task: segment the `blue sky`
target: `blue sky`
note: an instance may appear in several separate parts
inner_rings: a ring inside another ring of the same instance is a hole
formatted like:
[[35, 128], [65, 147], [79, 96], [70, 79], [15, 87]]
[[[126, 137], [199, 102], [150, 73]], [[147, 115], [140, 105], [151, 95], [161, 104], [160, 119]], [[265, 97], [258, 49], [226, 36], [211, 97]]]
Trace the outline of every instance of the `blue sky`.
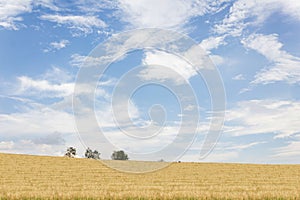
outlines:
[[[135, 126], [142, 127], [151, 121], [148, 111], [154, 105], [160, 105], [151, 110], [153, 115], [159, 125], [164, 126], [161, 137], [152, 140], [135, 143], [124, 138], [111, 116], [110, 103], [114, 88], [123, 75], [138, 65], [148, 65], [169, 66], [188, 80], [196, 93], [198, 104], [194, 107], [199, 109], [200, 123], [197, 130], [198, 138], [181, 159], [185, 161], [267, 163], [300, 163], [300, 13], [300, 3], [296, 0], [267, 0], [263, 1], [247, 0], [217, 0], [143, 0], [135, 1], [129, 0], [105, 1], [87, 0], [73, 1], [51, 0], [20, 0], [8, 1], [0, 0], [0, 152], [61, 156], [69, 145], [78, 148], [79, 157], [83, 155], [85, 146], [95, 146], [102, 154], [102, 158], [108, 158], [111, 152], [93, 134], [88, 136], [95, 144], [82, 144], [78, 137], [76, 123], [72, 107], [73, 95], [77, 74], [93, 49], [109, 38], [125, 31], [147, 28], [161, 28], [189, 36], [205, 51], [220, 73], [226, 93], [226, 106], [224, 124], [221, 137], [212, 152], [205, 159], [199, 160], [199, 154], [210, 123], [211, 99], [203, 79], [192, 72], [182, 60], [175, 56], [162, 51], [153, 51], [139, 50], [131, 52], [112, 64], [99, 81], [95, 96], [94, 112], [100, 127], [106, 130], [106, 136], [116, 145], [116, 149], [124, 149], [129, 152], [150, 152], [172, 143], [180, 125], [180, 111], [175, 95], [165, 88], [155, 84], [143, 87], [135, 92], [130, 101], [119, 98], [117, 104], [128, 109], [132, 124], [129, 129]], [[145, 80], [172, 80], [175, 86], [178, 80], [166, 72], [166, 68], [146, 68], [136, 72]], [[163, 159], [168, 160], [173, 156], [165, 154], [147, 158], [151, 160]], [[165, 110], [165, 119], [159, 113], [162, 106]], [[182, 141], [190, 139], [187, 132]], [[116, 117], [123, 118], [123, 111]], [[87, 118], [85, 124], [90, 126]]]

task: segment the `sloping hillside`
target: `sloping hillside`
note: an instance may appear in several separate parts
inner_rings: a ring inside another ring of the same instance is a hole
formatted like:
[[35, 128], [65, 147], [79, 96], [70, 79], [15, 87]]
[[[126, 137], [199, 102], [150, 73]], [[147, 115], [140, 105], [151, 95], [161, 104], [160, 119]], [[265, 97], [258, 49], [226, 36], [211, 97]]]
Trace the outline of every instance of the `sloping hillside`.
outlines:
[[[139, 174], [122, 173], [107, 167], [99, 161], [84, 159], [74, 159], [62, 157], [54, 157], [22, 155], [0, 154], [0, 199], [34, 198], [57, 199], [94, 199], [111, 198], [115, 199], [134, 198], [159, 199], [192, 198], [242, 199], [275, 198], [300, 199], [300, 165], [257, 165], [235, 164], [188, 163], [174, 163], [163, 169], [155, 172]], [[129, 161], [105, 161], [108, 162], [122, 162], [121, 164], [130, 166], [135, 164], [135, 162]], [[149, 162], [145, 162], [144, 165], [149, 165]], [[152, 165], [161, 164], [153, 162]]]

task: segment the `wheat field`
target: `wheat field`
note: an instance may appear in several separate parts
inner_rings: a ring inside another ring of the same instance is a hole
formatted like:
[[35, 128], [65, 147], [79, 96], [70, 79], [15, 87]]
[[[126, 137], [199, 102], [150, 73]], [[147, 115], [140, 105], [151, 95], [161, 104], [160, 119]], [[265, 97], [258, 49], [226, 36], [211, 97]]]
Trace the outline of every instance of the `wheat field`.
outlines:
[[[139, 174], [125, 173], [114, 170], [108, 167], [101, 162], [95, 160], [60, 157], [35, 156], [25, 155], [0, 154], [0, 199], [117, 199], [300, 199], [300, 165], [270, 165], [236, 164], [198, 163], [173, 163], [163, 169], [153, 172]], [[123, 162], [120, 164], [130, 166], [136, 163], [132, 161], [106, 161], [109, 162]], [[147, 165], [151, 163], [140, 163], [141, 164]], [[153, 165], [161, 163], [152, 162]]]

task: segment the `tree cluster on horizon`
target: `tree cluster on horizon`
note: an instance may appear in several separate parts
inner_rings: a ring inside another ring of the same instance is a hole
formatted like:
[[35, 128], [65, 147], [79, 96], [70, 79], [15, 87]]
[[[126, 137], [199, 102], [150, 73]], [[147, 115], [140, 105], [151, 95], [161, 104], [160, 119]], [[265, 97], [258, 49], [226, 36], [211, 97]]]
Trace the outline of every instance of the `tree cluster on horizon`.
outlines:
[[[127, 154], [122, 150], [118, 150], [120, 151], [114, 151], [111, 156], [111, 159], [114, 160], [129, 160], [129, 158]], [[84, 153], [85, 158], [94, 159], [98, 160], [101, 159], [100, 156], [101, 153], [96, 150], [93, 151], [93, 150], [88, 147], [86, 150], [85, 155]], [[76, 148], [72, 147], [68, 147], [66, 152], [65, 155], [67, 157], [74, 158], [76, 155]]]

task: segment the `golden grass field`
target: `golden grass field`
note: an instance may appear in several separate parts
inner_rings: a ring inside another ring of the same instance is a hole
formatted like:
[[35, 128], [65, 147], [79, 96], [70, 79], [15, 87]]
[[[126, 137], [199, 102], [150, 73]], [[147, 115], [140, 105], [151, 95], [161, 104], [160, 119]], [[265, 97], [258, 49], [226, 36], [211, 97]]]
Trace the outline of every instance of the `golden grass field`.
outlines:
[[[122, 173], [107, 167], [99, 161], [86, 159], [77, 159], [73, 158], [4, 154], [0, 154], [0, 199], [117, 199], [300, 199], [300, 165], [270, 165], [236, 164], [194, 163], [174, 163], [163, 169], [153, 172], [140, 174]], [[130, 166], [136, 163], [131, 161], [108, 161]], [[149, 165], [161, 164], [156, 162], [149, 163], [145, 162], [140, 164]]]

